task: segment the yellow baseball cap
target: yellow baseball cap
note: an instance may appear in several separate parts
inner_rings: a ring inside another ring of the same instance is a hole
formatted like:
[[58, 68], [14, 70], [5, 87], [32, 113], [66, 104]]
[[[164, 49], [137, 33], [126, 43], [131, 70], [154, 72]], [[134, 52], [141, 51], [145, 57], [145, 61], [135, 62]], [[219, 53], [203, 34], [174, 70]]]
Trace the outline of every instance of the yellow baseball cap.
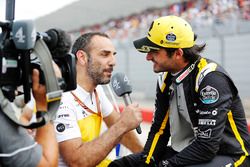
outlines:
[[189, 48], [193, 46], [194, 46], [195, 42], [194, 31], [193, 33], [192, 28], [189, 23], [180, 17], [175, 16], [173, 15], [169, 15], [171, 16], [166, 16], [155, 19], [152, 23], [150, 28], [148, 32], [148, 36], [140, 39], [136, 40], [133, 42], [136, 49], [140, 52], [147, 53], [151, 51], [155, 51], [158, 50], [163, 47], [164, 48]]

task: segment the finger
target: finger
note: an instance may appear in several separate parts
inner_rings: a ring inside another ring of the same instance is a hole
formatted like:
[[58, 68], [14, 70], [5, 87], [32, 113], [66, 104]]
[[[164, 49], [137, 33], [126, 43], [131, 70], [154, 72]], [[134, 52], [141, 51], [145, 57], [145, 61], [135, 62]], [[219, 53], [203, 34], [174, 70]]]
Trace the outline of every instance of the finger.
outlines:
[[33, 89], [38, 89], [39, 87], [39, 71], [37, 69], [33, 69], [32, 80], [33, 86], [32, 84]]

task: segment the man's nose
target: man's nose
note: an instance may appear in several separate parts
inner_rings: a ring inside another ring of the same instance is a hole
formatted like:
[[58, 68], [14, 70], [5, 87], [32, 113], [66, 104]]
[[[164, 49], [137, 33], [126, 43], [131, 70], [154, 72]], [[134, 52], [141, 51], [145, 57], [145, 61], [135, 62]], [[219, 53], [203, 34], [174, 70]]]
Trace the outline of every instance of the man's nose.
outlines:
[[116, 64], [116, 56], [114, 55], [112, 55], [110, 61], [110, 63], [109, 64], [113, 66], [117, 65]]
[[146, 58], [147, 61], [151, 61], [153, 57], [152, 53], [147, 53]]

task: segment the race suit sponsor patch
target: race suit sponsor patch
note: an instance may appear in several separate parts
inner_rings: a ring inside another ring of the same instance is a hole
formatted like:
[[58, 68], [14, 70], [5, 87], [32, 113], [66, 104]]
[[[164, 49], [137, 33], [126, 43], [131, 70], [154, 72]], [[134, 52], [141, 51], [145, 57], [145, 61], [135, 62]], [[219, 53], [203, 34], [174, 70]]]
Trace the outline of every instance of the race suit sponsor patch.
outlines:
[[196, 110], [196, 113], [200, 115], [211, 115], [216, 116], [218, 112], [217, 109], [211, 111], [205, 110], [207, 111], [199, 110], [200, 109]]
[[56, 125], [56, 128], [57, 132], [64, 132], [66, 129], [73, 128], [73, 126], [69, 124], [66, 124], [60, 123]]
[[211, 104], [217, 102], [219, 98], [219, 92], [215, 88], [208, 85], [209, 86], [207, 86], [200, 91], [200, 100], [203, 102], [201, 103], [207, 104]]
[[195, 129], [195, 136], [201, 138], [210, 138], [211, 137], [212, 129], [209, 129], [202, 131], [199, 129]]
[[65, 129], [65, 125], [61, 123], [60, 123], [56, 126], [56, 130], [59, 132], [63, 132]]
[[69, 117], [71, 115], [67, 114], [61, 114], [56, 117], [61, 118]]
[[199, 123], [197, 124], [202, 125], [212, 125], [212, 126], [216, 125], [216, 120], [210, 119], [199, 119]]

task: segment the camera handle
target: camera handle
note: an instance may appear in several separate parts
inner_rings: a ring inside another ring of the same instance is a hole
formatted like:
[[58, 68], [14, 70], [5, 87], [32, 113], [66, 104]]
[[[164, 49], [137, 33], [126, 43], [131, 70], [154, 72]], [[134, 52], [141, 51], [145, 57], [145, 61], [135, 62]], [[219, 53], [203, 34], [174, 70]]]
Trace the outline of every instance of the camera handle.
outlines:
[[41, 64], [41, 67], [44, 73], [47, 93], [46, 96], [48, 104], [48, 111], [41, 114], [40, 112], [36, 113], [38, 122], [34, 122], [28, 125], [21, 124], [20, 122], [15, 115], [15, 112], [11, 105], [11, 103], [7, 100], [3, 94], [1, 88], [0, 91], [0, 104], [3, 111], [14, 123], [25, 128], [29, 128], [31, 129], [39, 127], [44, 125], [51, 120], [55, 120], [56, 113], [60, 104], [61, 97], [63, 92], [60, 88], [56, 77], [55, 74], [52, 63], [52, 57], [45, 43], [42, 39], [38, 39], [36, 42], [35, 47], [33, 53], [37, 55], [37, 56], [40, 60]]
[[58, 81], [57, 77], [56, 77], [52, 63], [52, 59], [53, 60], [50, 52], [46, 44], [42, 39], [38, 39], [36, 42], [35, 47], [33, 52], [39, 59], [41, 63], [41, 68], [44, 73], [46, 86], [47, 93], [46, 96], [48, 104], [48, 112], [49, 120], [51, 120], [55, 119], [56, 113], [60, 104], [61, 97], [63, 92], [60, 87]]

